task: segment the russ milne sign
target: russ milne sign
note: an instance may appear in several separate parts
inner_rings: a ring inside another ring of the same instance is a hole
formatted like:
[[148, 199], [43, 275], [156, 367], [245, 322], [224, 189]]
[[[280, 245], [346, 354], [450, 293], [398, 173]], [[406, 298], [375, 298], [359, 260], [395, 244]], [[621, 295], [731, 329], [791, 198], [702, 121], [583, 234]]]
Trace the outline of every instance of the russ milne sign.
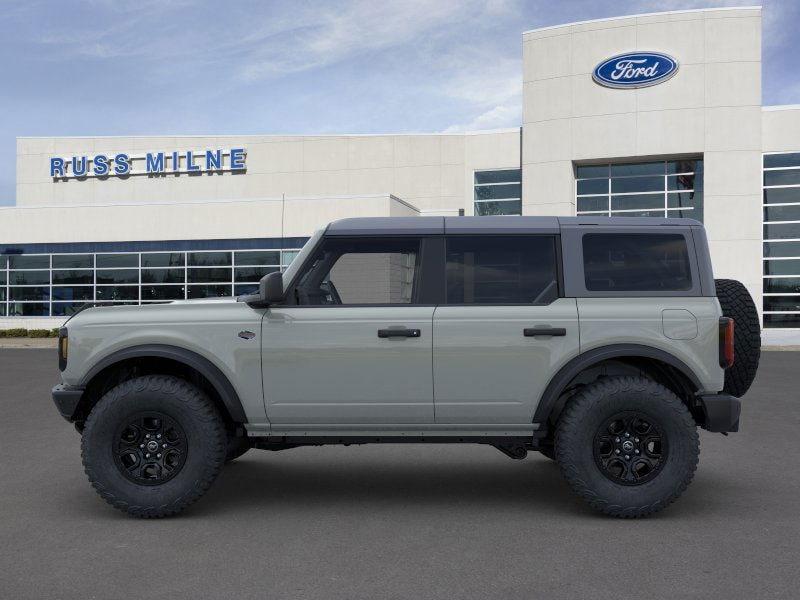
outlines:
[[653, 52], [634, 52], [617, 55], [608, 59], [596, 66], [592, 76], [595, 82], [603, 86], [613, 88], [640, 88], [655, 85], [663, 82], [675, 75], [678, 69], [678, 62], [673, 58], [665, 54]]
[[91, 156], [50, 157], [50, 176], [55, 179], [74, 179], [114, 177], [123, 177], [131, 175], [152, 175], [234, 172], [242, 172], [246, 170], [246, 148], [232, 148], [228, 150], [219, 149], [195, 151], [150, 152], [140, 155], [130, 155], [126, 153], [98, 154]]

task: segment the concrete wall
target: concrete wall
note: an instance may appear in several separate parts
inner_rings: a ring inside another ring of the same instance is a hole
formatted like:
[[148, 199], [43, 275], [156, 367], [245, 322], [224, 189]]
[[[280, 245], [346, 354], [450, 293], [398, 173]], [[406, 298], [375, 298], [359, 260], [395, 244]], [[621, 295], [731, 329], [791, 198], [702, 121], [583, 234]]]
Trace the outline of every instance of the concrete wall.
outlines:
[[[716, 276], [743, 280], [761, 307], [761, 11], [757, 8], [687, 11], [602, 20], [536, 30], [523, 34], [524, 58], [523, 214], [575, 214], [574, 164], [589, 161], [639, 159], [701, 153], [705, 162], [705, 219]], [[633, 50], [665, 52], [679, 60], [679, 73], [662, 84], [640, 89], [609, 89], [596, 84], [590, 76], [595, 66], [608, 57]]]
[[[471, 215], [473, 195], [473, 171], [481, 169], [520, 167], [520, 138], [518, 128], [506, 131], [464, 134], [330, 136], [119, 137], [113, 138], [19, 138], [17, 144], [17, 205], [22, 206], [64, 206], [243, 199], [288, 196], [350, 196], [391, 192], [424, 211], [456, 211], [462, 208]], [[149, 177], [137, 174], [124, 179], [117, 178], [56, 181], [49, 177], [49, 159], [53, 156], [93, 155], [98, 152], [139, 154], [150, 151], [196, 150], [197, 149], [243, 147], [247, 150], [247, 171], [243, 174], [232, 173]]]

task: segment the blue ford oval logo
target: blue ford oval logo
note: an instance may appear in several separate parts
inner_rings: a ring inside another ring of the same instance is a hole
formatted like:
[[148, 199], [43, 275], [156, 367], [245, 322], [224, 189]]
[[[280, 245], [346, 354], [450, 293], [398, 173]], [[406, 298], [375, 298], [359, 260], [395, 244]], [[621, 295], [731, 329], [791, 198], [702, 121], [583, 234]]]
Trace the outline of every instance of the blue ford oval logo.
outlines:
[[675, 59], [663, 53], [647, 52], [634, 52], [618, 55], [610, 58], [601, 63], [594, 69], [593, 78], [600, 85], [613, 88], [639, 88], [655, 85], [672, 77], [678, 71], [678, 64]]

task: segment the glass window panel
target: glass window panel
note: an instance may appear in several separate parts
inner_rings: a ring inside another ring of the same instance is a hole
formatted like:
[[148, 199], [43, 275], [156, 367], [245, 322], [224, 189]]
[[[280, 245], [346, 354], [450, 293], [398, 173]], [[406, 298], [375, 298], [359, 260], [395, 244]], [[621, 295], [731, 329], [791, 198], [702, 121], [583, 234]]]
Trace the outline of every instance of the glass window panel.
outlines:
[[125, 283], [138, 283], [139, 279], [139, 271], [136, 269], [118, 269], [114, 270], [96, 270], [96, 284], [102, 284]]
[[612, 193], [625, 193], [655, 191], [664, 191], [664, 177], [656, 176], [654, 177], [635, 177], [611, 179], [611, 189]]
[[764, 314], [764, 326], [767, 328], [800, 328], [800, 314]]
[[185, 277], [185, 272], [183, 268], [176, 269], [142, 269], [141, 273], [142, 283], [184, 283]]
[[188, 254], [188, 264], [191, 266], [224, 266], [231, 265], [231, 252], [193, 252]]
[[300, 274], [299, 281], [295, 291], [301, 305], [380, 304], [410, 304], [415, 296], [420, 240], [414, 236], [400, 239], [384, 238], [355, 241], [331, 238], [324, 240], [323, 244], [305, 265], [305, 271]]
[[769, 278], [763, 280], [763, 291], [766, 293], [785, 293], [789, 294], [794, 293], [800, 293], [800, 277], [796, 278]]
[[481, 236], [458, 236], [447, 239], [446, 264], [446, 278], [447, 304], [515, 303], [526, 304], [551, 302], [558, 296], [555, 239], [551, 236], [500, 237]]
[[702, 222], [703, 216], [703, 212], [701, 207], [692, 209], [693, 208], [680, 209], [676, 210], [674, 209], [668, 210], [666, 216], [669, 218], [688, 218], [697, 220]]
[[800, 166], [800, 153], [784, 153], [782, 154], [772, 154], [764, 156], [764, 168]]
[[280, 265], [280, 251], [239, 251], [235, 253], [235, 259], [234, 261], [237, 266], [243, 266], [276, 265]]
[[6, 288], [4, 287], [0, 287], [0, 302], [4, 302], [6, 299]]
[[3, 271], [0, 271], [0, 286], [5, 285], [6, 283], [6, 277], [7, 275], [5, 270], [1, 270]]
[[576, 167], [576, 179], [591, 178], [609, 178], [609, 167], [608, 163], [603, 165], [584, 165]]
[[475, 203], [475, 214], [479, 216], [506, 215], [521, 215], [521, 200], [509, 200], [507, 201], [493, 201], [479, 202]]
[[583, 236], [583, 252], [586, 289], [592, 291], [677, 291], [692, 289], [692, 280], [687, 246], [684, 236], [679, 234], [616, 234], [587, 234]]
[[601, 197], [581, 197], [577, 198], [577, 212], [600, 211], [608, 210], [608, 196], [603, 196]]
[[0, 304], [0, 316], [6, 316], [6, 308], [7, 308], [5, 304]]
[[46, 285], [50, 283], [50, 271], [11, 271], [9, 274], [9, 284], [14, 285]]
[[645, 209], [664, 208], [664, 194], [642, 194], [638, 195], [611, 196], [611, 210], [638, 209]]
[[9, 258], [9, 269], [50, 269], [50, 255], [11, 255]]
[[8, 257], [5, 255], [0, 255], [0, 270], [5, 270], [7, 266], [8, 262]]
[[139, 290], [138, 286], [98, 286], [96, 289], [96, 296], [97, 300], [139, 300]]
[[138, 254], [126, 254], [119, 253], [115, 254], [96, 254], [96, 268], [114, 268], [135, 267], [139, 267], [139, 259]]
[[231, 282], [231, 268], [188, 268], [188, 283], [221, 282]]
[[183, 267], [185, 264], [185, 255], [181, 252], [174, 253], [145, 253], [141, 254], [141, 266], [145, 268], [150, 267]]
[[91, 301], [93, 298], [94, 288], [91, 286], [54, 286], [52, 289], [52, 296], [53, 300], [64, 300], [62, 301], [76, 300]]
[[232, 287], [229, 283], [228, 285], [192, 285], [188, 286], [188, 298], [192, 299], [214, 297], [226, 297], [232, 295]]
[[702, 206], [703, 193], [695, 191], [696, 192], [672, 192], [667, 194], [667, 208], [678, 208]]
[[662, 160], [657, 162], [611, 164], [611, 177], [638, 175], [664, 175], [665, 171], [665, 164]]
[[256, 293], [259, 288], [258, 284], [242, 284], [234, 286], [234, 295], [237, 296], [252, 294]]
[[765, 260], [763, 266], [764, 275], [795, 275], [800, 276], [800, 258], [796, 260]]
[[49, 316], [49, 303], [40, 303], [30, 302], [26, 303], [22, 302], [18, 302], [14, 303], [9, 303], [8, 308], [9, 316]]
[[90, 270], [66, 270], [62, 271], [52, 271], [52, 280], [53, 284], [92, 284], [94, 281], [94, 271]]
[[481, 186], [476, 186], [474, 189], [475, 200], [487, 200], [513, 198], [521, 198], [521, 184], [503, 184], [505, 185]]
[[781, 223], [777, 224], [765, 224], [763, 227], [763, 233], [764, 239], [777, 239], [800, 238], [800, 223]]
[[794, 188], [763, 189], [764, 204], [790, 203], [800, 203], [800, 187], [796, 187]]
[[185, 294], [183, 285], [165, 285], [161, 286], [157, 285], [144, 286], [144, 284], [141, 289], [141, 297], [142, 301], [149, 300], [179, 300], [184, 299]]
[[765, 296], [763, 299], [763, 309], [766, 311], [793, 311], [800, 312], [800, 296]]
[[667, 190], [687, 190], [698, 189], [701, 187], [702, 177], [697, 177], [693, 174], [683, 174], [679, 175], [672, 175], [667, 177]]
[[800, 205], [796, 205], [794, 206], [768, 206], [764, 208], [764, 221], [800, 221]]
[[69, 316], [77, 312], [79, 308], [85, 304], [84, 302], [52, 302], [52, 316]]
[[593, 180], [577, 180], [577, 195], [602, 194], [608, 194], [609, 189], [608, 187], [608, 179], [597, 179]]
[[763, 244], [765, 258], [766, 257], [800, 257], [800, 242], [767, 242]]
[[56, 255], [58, 254], [52, 256], [52, 268], [55, 269], [90, 269], [94, 267], [94, 258], [92, 254], [72, 255]]
[[521, 182], [521, 170], [517, 169], [509, 169], [505, 170], [477, 171], [474, 175], [475, 184], [489, 184], [494, 183], [517, 182]]
[[800, 169], [793, 169], [791, 170], [765, 171], [764, 174], [764, 186], [781, 185], [789, 185], [800, 184]]
[[243, 267], [234, 269], [234, 282], [257, 282], [266, 274], [279, 270], [279, 267]]
[[299, 251], [282, 251], [282, 265], [287, 266], [291, 264], [295, 258], [299, 253]]
[[679, 160], [677, 161], [670, 161], [666, 163], [666, 168], [667, 174], [669, 174], [699, 172], [703, 171], [703, 160]]

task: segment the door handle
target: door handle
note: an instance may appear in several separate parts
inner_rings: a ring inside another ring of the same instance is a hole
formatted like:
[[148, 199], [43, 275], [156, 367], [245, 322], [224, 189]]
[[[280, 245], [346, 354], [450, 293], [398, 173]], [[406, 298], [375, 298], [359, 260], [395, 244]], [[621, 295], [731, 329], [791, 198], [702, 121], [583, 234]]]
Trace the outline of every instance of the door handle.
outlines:
[[388, 329], [379, 329], [377, 333], [379, 338], [391, 338], [395, 337], [404, 338], [419, 338], [421, 335], [421, 329], [395, 328], [390, 328]]
[[566, 336], [566, 329], [546, 326], [538, 326], [540, 327], [526, 328], [522, 331], [525, 337], [548, 336], [548, 337], [561, 336]]

